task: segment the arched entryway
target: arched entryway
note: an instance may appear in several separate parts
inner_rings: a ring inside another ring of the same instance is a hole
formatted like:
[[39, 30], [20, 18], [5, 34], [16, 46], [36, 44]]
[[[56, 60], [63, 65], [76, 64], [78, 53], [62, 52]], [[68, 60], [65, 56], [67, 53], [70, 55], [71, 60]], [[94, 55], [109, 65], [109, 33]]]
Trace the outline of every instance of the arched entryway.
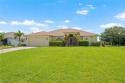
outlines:
[[[79, 32], [65, 32], [64, 41], [65, 41], [65, 45], [68, 46], [72, 46], [77, 45], [78, 38], [76, 37], [78, 36], [77, 33]], [[80, 37], [80, 34], [79, 35]]]

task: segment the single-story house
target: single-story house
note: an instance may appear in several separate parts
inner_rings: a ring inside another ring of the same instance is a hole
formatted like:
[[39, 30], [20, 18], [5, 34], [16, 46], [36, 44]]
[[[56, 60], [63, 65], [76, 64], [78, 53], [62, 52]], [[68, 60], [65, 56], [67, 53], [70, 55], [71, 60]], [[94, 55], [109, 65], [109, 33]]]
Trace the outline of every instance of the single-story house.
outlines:
[[[19, 44], [19, 39], [17, 37], [15, 40], [14, 33], [16, 32], [9, 32], [5, 33], [5, 38], [7, 41], [5, 42], [9, 45], [14, 46], [18, 46]], [[27, 42], [26, 36], [25, 38], [22, 34], [21, 39], [21, 44], [26, 44]]]
[[50, 41], [55, 40], [64, 40], [64, 37], [67, 33], [69, 35], [68, 42], [69, 40], [69, 44], [74, 45], [72, 44], [73, 38], [73, 37], [76, 32], [80, 34], [80, 40], [88, 40], [89, 41], [89, 45], [93, 44], [91, 43], [93, 42], [97, 42], [97, 39], [98, 35], [94, 33], [89, 32], [81, 30], [73, 29], [57, 29], [59, 30], [55, 30], [47, 32], [43, 31], [30, 34], [24, 36], [28, 37], [27, 38], [27, 45], [30, 46], [49, 46]]

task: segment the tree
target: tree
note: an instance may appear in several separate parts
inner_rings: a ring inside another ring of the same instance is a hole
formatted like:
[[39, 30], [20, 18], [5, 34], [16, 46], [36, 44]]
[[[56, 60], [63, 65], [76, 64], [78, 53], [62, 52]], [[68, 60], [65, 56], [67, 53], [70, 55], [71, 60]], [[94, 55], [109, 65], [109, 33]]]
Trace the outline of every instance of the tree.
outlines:
[[4, 33], [0, 33], [0, 40], [3, 40], [5, 38], [5, 34]]
[[5, 35], [4, 33], [0, 33], [0, 40], [1, 44], [3, 39], [4, 41]]
[[74, 45], [78, 46], [77, 45], [79, 44], [80, 34], [79, 32], [76, 32], [73, 37], [74, 37]]
[[21, 36], [25, 34], [24, 33], [18, 30], [18, 32], [14, 33], [15, 40], [17, 38], [19, 38], [19, 47], [21, 44]]
[[116, 26], [106, 29], [105, 30], [105, 31], [101, 33], [100, 38], [101, 41], [106, 42], [110, 42], [111, 46], [113, 43], [115, 45], [119, 44], [119, 45], [123, 44], [124, 41], [125, 43], [124, 39], [125, 41], [125, 28], [123, 27]]

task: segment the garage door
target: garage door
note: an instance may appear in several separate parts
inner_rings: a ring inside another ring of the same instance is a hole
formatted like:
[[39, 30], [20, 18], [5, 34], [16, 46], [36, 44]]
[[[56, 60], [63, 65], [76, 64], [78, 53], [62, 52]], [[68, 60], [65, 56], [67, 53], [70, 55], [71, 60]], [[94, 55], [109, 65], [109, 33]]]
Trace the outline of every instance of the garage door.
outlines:
[[48, 46], [49, 45], [49, 41], [48, 38], [43, 36], [44, 37], [30, 37], [28, 40], [29, 44], [27, 45], [32, 46]]

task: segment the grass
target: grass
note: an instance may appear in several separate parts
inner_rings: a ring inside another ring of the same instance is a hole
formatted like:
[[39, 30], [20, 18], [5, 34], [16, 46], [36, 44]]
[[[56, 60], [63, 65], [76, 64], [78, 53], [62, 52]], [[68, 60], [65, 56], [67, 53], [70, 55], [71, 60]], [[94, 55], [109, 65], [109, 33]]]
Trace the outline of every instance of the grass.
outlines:
[[14, 46], [0, 46], [0, 50], [3, 49], [12, 48]]
[[8, 53], [0, 54], [0, 83], [125, 83], [125, 47], [39, 47], [41, 48], [36, 48], [24, 50], [17, 51]]

